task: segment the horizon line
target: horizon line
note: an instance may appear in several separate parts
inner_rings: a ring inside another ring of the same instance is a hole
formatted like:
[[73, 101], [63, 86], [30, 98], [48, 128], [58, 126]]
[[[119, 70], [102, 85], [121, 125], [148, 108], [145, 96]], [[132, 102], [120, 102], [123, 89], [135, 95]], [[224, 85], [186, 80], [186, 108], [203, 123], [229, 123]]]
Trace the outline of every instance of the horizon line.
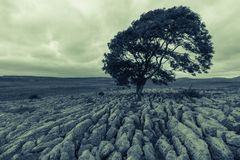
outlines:
[[[72, 76], [68, 76], [70, 77], [66, 76], [67, 77], [60, 76], [49, 76], [33, 75], [0, 75], [0, 77], [25, 77], [40, 78], [52, 78], [67, 79], [74, 79], [89, 78], [104, 78], [115, 79], [109, 76], [74, 76], [76, 77]], [[201, 77], [203, 78], [199, 77], [198, 78], [196, 77], [176, 77], [176, 79], [185, 79], [183, 78], [190, 79], [210, 79], [217, 78], [232, 79], [237, 78], [239, 77], [240, 79], [240, 74], [239, 76], [229, 77], [218, 76], [206, 77]]]

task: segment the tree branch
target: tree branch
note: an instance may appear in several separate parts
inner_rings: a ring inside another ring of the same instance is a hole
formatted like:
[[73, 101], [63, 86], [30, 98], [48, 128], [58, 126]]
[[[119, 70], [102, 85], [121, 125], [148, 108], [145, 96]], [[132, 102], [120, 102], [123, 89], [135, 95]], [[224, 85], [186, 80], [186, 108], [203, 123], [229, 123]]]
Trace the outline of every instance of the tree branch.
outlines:
[[162, 56], [159, 61], [158, 63], [158, 56], [156, 59], [157, 64], [157, 68], [155, 69], [153, 73], [152, 73], [146, 78], [148, 79], [152, 77], [161, 67], [162, 65], [162, 61], [164, 58], [167, 52], [167, 50], [169, 43], [166, 43], [165, 49]]
[[161, 64], [165, 64], [169, 59], [167, 59]]
[[176, 47], [169, 52], [173, 52], [181, 45], [176, 45], [178, 46], [174, 46]]

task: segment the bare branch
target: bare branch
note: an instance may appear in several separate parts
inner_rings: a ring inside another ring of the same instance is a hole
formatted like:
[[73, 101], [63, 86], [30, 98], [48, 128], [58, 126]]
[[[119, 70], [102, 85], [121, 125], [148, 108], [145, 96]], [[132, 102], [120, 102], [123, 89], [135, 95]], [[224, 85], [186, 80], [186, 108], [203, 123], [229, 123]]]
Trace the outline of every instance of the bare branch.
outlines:
[[169, 59], [167, 59], [161, 64], [165, 64]]
[[178, 46], [174, 46], [176, 47], [169, 52], [173, 52], [181, 45], [176, 45]]

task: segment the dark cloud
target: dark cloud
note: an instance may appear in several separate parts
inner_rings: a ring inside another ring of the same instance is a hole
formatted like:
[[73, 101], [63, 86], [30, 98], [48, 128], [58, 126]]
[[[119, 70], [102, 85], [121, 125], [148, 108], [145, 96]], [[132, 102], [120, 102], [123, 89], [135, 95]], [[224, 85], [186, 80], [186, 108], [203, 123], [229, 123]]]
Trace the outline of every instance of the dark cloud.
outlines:
[[[236, 0], [229, 1], [217, 0], [206, 0], [198, 1], [176, 0], [171, 1], [163, 0], [123, 0], [119, 1], [115, 0], [51, 0], [24, 0], [18, 1], [12, 0], [0, 1], [0, 74], [5, 75], [32, 75], [55, 76], [105, 76], [104, 72], [101, 71], [103, 54], [107, 51], [107, 44], [112, 37], [118, 32], [128, 27], [133, 20], [138, 18], [143, 13], [152, 9], [182, 5], [188, 6], [201, 15], [202, 19], [206, 24], [213, 38], [215, 53], [213, 61], [213, 66], [209, 74], [197, 76], [200, 77], [223, 76], [230, 77], [240, 75], [239, 67], [240, 49], [238, 44], [240, 40], [239, 30], [240, 20], [238, 16], [240, 13], [240, 3]], [[177, 76], [189, 76], [179, 72]]]

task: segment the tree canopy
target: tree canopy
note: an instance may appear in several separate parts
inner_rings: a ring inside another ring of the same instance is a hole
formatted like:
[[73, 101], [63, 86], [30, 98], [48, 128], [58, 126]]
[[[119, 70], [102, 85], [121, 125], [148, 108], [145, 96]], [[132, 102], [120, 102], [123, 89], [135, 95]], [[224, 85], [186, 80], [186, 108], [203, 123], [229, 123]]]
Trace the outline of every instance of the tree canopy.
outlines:
[[127, 29], [118, 33], [108, 44], [110, 53], [105, 53], [103, 61], [104, 65], [103, 70], [114, 78], [115, 78], [119, 85], [126, 85], [133, 84], [137, 86], [137, 92], [141, 92], [143, 87], [148, 79], [150, 79], [157, 84], [167, 84], [175, 79], [175, 75], [174, 71], [181, 71], [189, 73], [195, 76], [196, 74], [205, 73], [209, 70], [212, 64], [211, 61], [214, 53], [210, 35], [199, 15], [188, 8], [183, 6], [175, 7], [167, 9], [158, 9], [142, 14], [140, 18], [132, 23]]

